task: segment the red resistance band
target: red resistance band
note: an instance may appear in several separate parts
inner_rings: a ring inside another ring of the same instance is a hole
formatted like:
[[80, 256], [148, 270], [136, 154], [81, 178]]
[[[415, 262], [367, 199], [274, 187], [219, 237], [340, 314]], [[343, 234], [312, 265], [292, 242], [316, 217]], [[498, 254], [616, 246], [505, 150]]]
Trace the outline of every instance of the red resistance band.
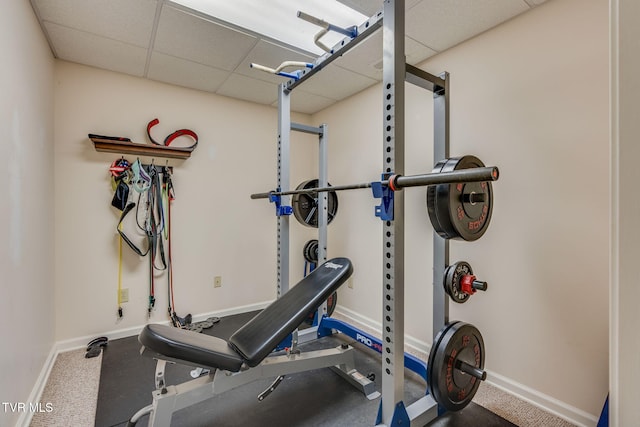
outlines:
[[177, 138], [185, 135], [190, 137], [194, 139], [194, 144], [185, 148], [190, 148], [192, 149], [196, 147], [198, 143], [198, 137], [196, 133], [188, 129], [181, 129], [176, 131], [172, 133], [166, 137], [163, 144], [161, 144], [154, 140], [150, 133], [151, 128], [158, 124], [159, 120], [156, 118], [148, 123], [147, 128], [147, 134], [151, 142], [157, 145], [161, 145], [168, 146]]

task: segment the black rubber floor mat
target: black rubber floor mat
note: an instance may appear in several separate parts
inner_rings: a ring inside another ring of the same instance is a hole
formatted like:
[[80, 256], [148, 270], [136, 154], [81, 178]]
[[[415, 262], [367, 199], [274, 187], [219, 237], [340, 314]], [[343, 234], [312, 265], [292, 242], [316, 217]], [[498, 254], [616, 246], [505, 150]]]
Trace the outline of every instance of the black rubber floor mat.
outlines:
[[[274, 392], [262, 401], [258, 401], [257, 396], [269, 386], [273, 379], [260, 380], [237, 388], [198, 404], [174, 413], [171, 425], [180, 427], [271, 426], [303, 427], [320, 426], [374, 426], [380, 399], [370, 400], [328, 368], [311, 371], [287, 376]], [[139, 355], [140, 345], [135, 337], [111, 341], [103, 356], [101, 376], [95, 426], [100, 427], [123, 426], [134, 413], [151, 402], [151, 393], [154, 387], [155, 360]], [[466, 426], [511, 427], [515, 425], [473, 403], [456, 414], [446, 414], [429, 424], [430, 427], [457, 427]], [[356, 349], [356, 368], [363, 374], [375, 373], [377, 390], [381, 389], [381, 363], [379, 354], [359, 344], [349, 341]], [[256, 313], [248, 313], [225, 317], [205, 333], [226, 339]], [[405, 402], [412, 402], [424, 395], [426, 386], [421, 378], [408, 371], [405, 382]], [[165, 377], [169, 385], [190, 380], [190, 367], [167, 364]], [[328, 337], [301, 345], [303, 350], [335, 347], [345, 341], [334, 337]], [[138, 426], [145, 426], [149, 417], [144, 417], [139, 421]]]

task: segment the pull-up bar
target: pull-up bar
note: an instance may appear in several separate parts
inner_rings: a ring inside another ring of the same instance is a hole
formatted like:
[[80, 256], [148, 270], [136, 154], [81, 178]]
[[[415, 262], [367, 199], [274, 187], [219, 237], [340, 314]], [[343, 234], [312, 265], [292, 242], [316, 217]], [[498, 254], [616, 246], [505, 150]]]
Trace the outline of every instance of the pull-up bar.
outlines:
[[[496, 181], [499, 176], [499, 171], [497, 167], [485, 167], [473, 168], [444, 172], [405, 176], [399, 175], [392, 175], [387, 179], [379, 181], [382, 186], [386, 186], [395, 191], [407, 187], [425, 186], [443, 184], [477, 182]], [[369, 182], [365, 183], [303, 189], [284, 191], [274, 191], [263, 193], [257, 193], [250, 195], [251, 199], [258, 199], [269, 198], [272, 196], [284, 196], [289, 195], [339, 191], [370, 188], [378, 182]]]
[[312, 69], [315, 65], [312, 63], [303, 62], [295, 61], [283, 61], [276, 69], [257, 64], [252, 62], [249, 67], [269, 73], [292, 79], [297, 80], [301, 77], [302, 71], [298, 70], [293, 72], [284, 72], [283, 69], [290, 67], [299, 67]]
[[358, 33], [358, 27], [354, 26], [343, 28], [329, 23], [319, 18], [312, 16], [301, 11], [297, 11], [297, 17], [322, 28], [314, 37], [314, 43], [323, 50], [328, 53], [332, 53], [330, 48], [323, 44], [320, 40], [324, 35], [330, 31], [337, 32], [351, 38], [357, 37]]

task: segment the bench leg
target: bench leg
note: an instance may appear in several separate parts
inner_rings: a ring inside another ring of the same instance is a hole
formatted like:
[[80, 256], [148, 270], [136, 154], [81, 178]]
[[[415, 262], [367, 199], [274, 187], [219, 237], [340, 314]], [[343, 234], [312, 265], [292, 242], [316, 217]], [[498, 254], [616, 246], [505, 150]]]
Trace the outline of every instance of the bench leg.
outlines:
[[375, 383], [354, 368], [343, 365], [331, 366], [331, 369], [358, 389], [366, 396], [368, 400], [374, 400], [382, 395], [375, 389]]

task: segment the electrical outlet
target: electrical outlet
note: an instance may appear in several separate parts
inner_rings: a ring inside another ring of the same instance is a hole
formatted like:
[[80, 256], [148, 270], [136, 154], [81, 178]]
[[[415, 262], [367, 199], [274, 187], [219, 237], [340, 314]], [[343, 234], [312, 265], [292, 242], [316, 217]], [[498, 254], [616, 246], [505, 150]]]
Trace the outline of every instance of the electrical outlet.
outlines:
[[222, 286], [222, 280], [221, 276], [215, 276], [214, 281], [214, 287], [217, 288], [218, 288]]
[[120, 302], [123, 303], [128, 302], [129, 300], [129, 289], [127, 288], [122, 288], [124, 289], [120, 289]]
[[354, 279], [350, 278], [347, 280], [347, 284], [348, 288], [353, 289], [354, 285], [353, 287], [353, 280]]

